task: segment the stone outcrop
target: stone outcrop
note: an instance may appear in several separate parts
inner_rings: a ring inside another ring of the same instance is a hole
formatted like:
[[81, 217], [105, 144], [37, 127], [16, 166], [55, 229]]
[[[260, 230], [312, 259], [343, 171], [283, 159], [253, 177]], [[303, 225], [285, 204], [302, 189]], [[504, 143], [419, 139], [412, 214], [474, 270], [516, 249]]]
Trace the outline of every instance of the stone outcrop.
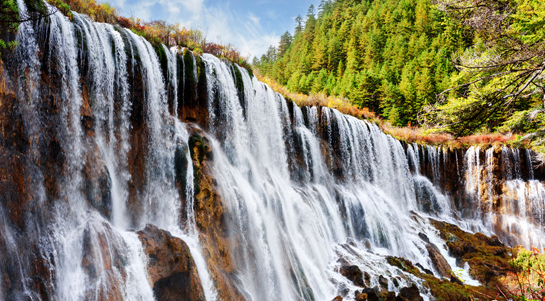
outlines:
[[436, 245], [432, 244], [427, 236], [423, 233], [419, 233], [419, 237], [426, 243], [426, 249], [434, 267], [441, 277], [448, 278], [452, 277], [452, 270], [450, 266]]
[[200, 236], [200, 240], [210, 273], [217, 287], [220, 300], [243, 300], [245, 299], [235, 286], [236, 280], [233, 274], [235, 270], [235, 263], [232, 257], [234, 245], [234, 238], [230, 237], [225, 224], [224, 209], [224, 201], [218, 193], [218, 189], [215, 180], [212, 176], [213, 151], [203, 132], [193, 127], [191, 136], [189, 140], [189, 144], [194, 171], [195, 183], [195, 217]]
[[147, 225], [145, 229], [138, 232], [138, 237], [142, 242], [145, 252], [149, 259], [148, 264], [148, 278], [158, 301], [167, 301], [184, 300], [197, 301], [204, 300], [204, 292], [197, 271], [195, 263], [192, 257], [188, 245], [182, 240], [172, 236], [168, 231], [158, 229], [155, 225]]
[[434, 266], [441, 276], [450, 279], [452, 272], [450, 266], [439, 250], [435, 245], [431, 244], [427, 244], [426, 247], [427, 250], [430, 258]]

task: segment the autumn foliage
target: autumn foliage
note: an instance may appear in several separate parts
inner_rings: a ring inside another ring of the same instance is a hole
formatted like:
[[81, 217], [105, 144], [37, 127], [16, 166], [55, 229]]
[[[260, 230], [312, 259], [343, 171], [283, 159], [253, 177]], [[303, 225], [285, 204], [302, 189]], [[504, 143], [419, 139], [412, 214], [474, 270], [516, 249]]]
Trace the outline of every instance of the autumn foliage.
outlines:
[[545, 253], [541, 253], [538, 248], [533, 247], [531, 251], [523, 249], [514, 250], [511, 262], [512, 270], [506, 279], [510, 282], [505, 292], [502, 292], [503, 295], [507, 295], [514, 300], [545, 300]]

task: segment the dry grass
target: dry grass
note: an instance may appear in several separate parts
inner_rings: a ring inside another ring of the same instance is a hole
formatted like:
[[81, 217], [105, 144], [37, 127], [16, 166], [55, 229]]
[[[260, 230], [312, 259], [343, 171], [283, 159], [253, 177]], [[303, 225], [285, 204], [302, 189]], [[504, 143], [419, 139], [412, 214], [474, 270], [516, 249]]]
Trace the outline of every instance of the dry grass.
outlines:
[[299, 106], [322, 106], [336, 109], [342, 113], [363, 119], [379, 122], [381, 120], [372, 112], [370, 112], [368, 108], [358, 108], [354, 106], [345, 98], [328, 96], [323, 93], [312, 94], [308, 95], [300, 93], [294, 93], [290, 91], [285, 87], [279, 84], [274, 80], [267, 76], [263, 76], [256, 70], [254, 70], [254, 74], [258, 77], [259, 80], [267, 84], [275, 91], [280, 94], [285, 98], [294, 102]]
[[385, 133], [405, 142], [432, 145], [446, 145], [457, 148], [475, 145], [509, 144], [515, 142], [515, 136], [511, 134], [486, 133], [456, 138], [450, 134], [442, 133], [429, 133], [429, 129], [418, 127], [409, 126], [405, 127], [398, 127], [392, 126], [389, 122], [382, 119], [372, 112], [367, 108], [358, 108], [352, 105], [346, 98], [327, 96], [323, 93], [306, 95], [292, 92], [269, 77], [261, 75], [258, 71], [253, 71], [258, 79], [270, 86], [275, 91], [279, 93], [285, 98], [293, 101], [300, 106], [322, 106], [336, 109], [345, 114], [376, 123]]
[[395, 127], [386, 122], [379, 124], [384, 132], [391, 135], [397, 139], [412, 143], [435, 145], [446, 145], [457, 148], [476, 145], [483, 146], [497, 144], [510, 144], [516, 141], [516, 137], [510, 133], [506, 134], [494, 133], [485, 133], [456, 138], [450, 134], [444, 133], [429, 133], [427, 129], [416, 127]]

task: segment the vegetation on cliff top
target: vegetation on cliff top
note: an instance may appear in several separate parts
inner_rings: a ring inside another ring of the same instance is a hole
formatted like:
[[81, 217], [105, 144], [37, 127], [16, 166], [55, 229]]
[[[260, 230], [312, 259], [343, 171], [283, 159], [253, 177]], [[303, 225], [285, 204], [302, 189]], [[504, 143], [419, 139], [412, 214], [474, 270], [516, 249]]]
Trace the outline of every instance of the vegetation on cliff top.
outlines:
[[447, 133], [430, 133], [420, 127], [414, 126], [399, 127], [393, 126], [389, 121], [382, 118], [367, 108], [361, 108], [354, 106], [346, 97], [338, 97], [326, 95], [325, 93], [310, 93], [308, 94], [292, 92], [267, 75], [262, 75], [258, 70], [254, 70], [254, 74], [258, 77], [259, 80], [265, 83], [278, 93], [288, 100], [292, 101], [299, 106], [319, 106], [332, 108], [337, 110], [344, 114], [367, 120], [376, 124], [386, 133], [400, 140], [410, 143], [414, 143], [430, 145], [445, 145], [457, 148], [472, 145], [477, 145], [486, 146], [498, 143], [519, 146], [518, 139], [521, 138], [511, 134], [491, 133], [487, 134], [471, 135], [463, 137], [456, 137]]
[[277, 47], [270, 47], [268, 52], [252, 63], [262, 74], [273, 79], [293, 93], [336, 95], [361, 109], [367, 108], [394, 127], [419, 125], [419, 130], [426, 135], [433, 131], [458, 137], [481, 133], [513, 133], [517, 144], [545, 151], [545, 112], [543, 106], [543, 76], [545, 57], [544, 26], [545, 2], [537, 0], [461, 0], [391, 0], [369, 1], [341, 0], [327, 1], [323, 0], [317, 11], [311, 6], [305, 20], [301, 16], [297, 18], [293, 37], [288, 31], [283, 35]]
[[[117, 10], [108, 3], [100, 3], [95, 0], [46, 0], [51, 4], [68, 17], [72, 18], [72, 11], [88, 15], [93, 21], [115, 24], [130, 29], [135, 33], [145, 38], [153, 44], [164, 44], [168, 46], [179, 46], [186, 47], [197, 53], [209, 53], [236, 63], [251, 71], [251, 66], [247, 63], [247, 58], [231, 45], [222, 45], [208, 41], [205, 35], [200, 31], [183, 27], [179, 24], [170, 24], [163, 21], [156, 21], [146, 22], [137, 18], [127, 18], [120, 16]], [[16, 0], [0, 0], [0, 52], [9, 46], [14, 47], [16, 42], [3, 42], [8, 38], [2, 38], [17, 31], [17, 26], [19, 23], [33, 20], [45, 17], [52, 12], [47, 12], [42, 8], [33, 8], [33, 13], [26, 17], [20, 18], [17, 7]], [[34, 1], [38, 3], [41, 1]]]

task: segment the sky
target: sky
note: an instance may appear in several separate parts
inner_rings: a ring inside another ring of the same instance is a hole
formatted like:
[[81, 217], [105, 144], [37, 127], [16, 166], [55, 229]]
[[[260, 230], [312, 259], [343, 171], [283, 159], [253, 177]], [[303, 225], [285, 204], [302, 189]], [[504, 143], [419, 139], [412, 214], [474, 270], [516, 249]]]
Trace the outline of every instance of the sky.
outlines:
[[270, 45], [277, 46], [281, 35], [288, 30], [292, 35], [295, 24], [294, 18], [298, 15], [305, 16], [311, 3], [317, 8], [320, 0], [187, 0], [111, 0], [107, 1], [118, 9], [122, 16], [140, 18], [146, 21], [161, 20], [171, 23], [178, 23], [182, 26], [201, 30], [209, 41], [232, 45], [244, 55], [259, 56], [265, 53]]

